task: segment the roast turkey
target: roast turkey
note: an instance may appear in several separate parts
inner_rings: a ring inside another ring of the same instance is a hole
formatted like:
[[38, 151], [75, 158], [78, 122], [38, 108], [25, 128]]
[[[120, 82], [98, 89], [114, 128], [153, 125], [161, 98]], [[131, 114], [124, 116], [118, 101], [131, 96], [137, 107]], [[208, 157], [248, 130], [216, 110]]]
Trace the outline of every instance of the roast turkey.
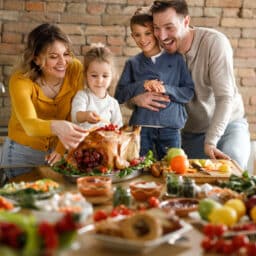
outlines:
[[141, 126], [125, 126], [119, 129], [111, 129], [103, 128], [90, 132], [88, 136], [80, 144], [77, 148], [70, 151], [67, 156], [66, 161], [73, 166], [81, 171], [89, 171], [94, 169], [100, 166], [103, 166], [112, 169], [116, 169], [120, 170], [126, 168], [131, 164], [129, 162], [134, 159], [139, 158], [140, 146], [140, 136]]

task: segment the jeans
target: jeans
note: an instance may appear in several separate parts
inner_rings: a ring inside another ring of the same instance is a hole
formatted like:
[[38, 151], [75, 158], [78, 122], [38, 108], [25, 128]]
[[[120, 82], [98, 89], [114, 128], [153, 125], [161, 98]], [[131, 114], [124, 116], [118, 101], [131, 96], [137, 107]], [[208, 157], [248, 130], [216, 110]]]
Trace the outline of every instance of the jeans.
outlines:
[[181, 145], [180, 131], [177, 129], [173, 129], [168, 127], [166, 128], [158, 128], [146, 127], [142, 127], [141, 134], [141, 146], [140, 155], [142, 156], [146, 155], [149, 150], [152, 150], [155, 154], [157, 159], [160, 160], [164, 157], [169, 147], [180, 147]]
[[41, 165], [45, 165], [45, 157], [47, 153], [47, 152], [42, 151], [33, 149], [30, 147], [22, 145], [13, 141], [6, 137], [3, 147], [0, 168], [1, 166], [6, 167], [4, 166], [9, 167], [11, 168], [4, 168], [5, 174], [6, 174], [8, 178], [12, 178], [18, 175], [31, 171], [32, 167], [35, 166]]
[[[242, 169], [246, 170], [250, 153], [250, 134], [248, 129], [248, 125], [247, 120], [243, 118], [229, 123], [224, 133], [217, 144], [217, 148], [226, 154], [238, 163]], [[204, 151], [204, 147], [205, 133], [196, 134], [192, 133], [182, 132], [182, 146], [189, 158], [194, 159], [204, 159], [209, 157], [205, 155]]]

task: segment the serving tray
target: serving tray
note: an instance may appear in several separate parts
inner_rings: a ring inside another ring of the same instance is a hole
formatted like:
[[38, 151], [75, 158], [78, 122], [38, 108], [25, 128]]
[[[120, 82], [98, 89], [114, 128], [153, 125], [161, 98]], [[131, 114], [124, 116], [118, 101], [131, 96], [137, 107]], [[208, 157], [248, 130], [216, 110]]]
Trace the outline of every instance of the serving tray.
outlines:
[[94, 225], [88, 225], [88, 227], [85, 226], [85, 227], [79, 230], [79, 234], [82, 235], [88, 232], [89, 231], [92, 233], [87, 233], [90, 235], [103, 246], [112, 250], [116, 250], [128, 253], [144, 253], [148, 252], [161, 245], [165, 243], [173, 244], [187, 232], [192, 229], [192, 226], [186, 222], [181, 220], [180, 222], [181, 224], [181, 228], [175, 231], [168, 233], [164, 235], [159, 238], [149, 241], [144, 241], [146, 242], [140, 241], [130, 240], [122, 238], [112, 236], [108, 235], [96, 234], [94, 231]]
[[[137, 177], [142, 174], [143, 170], [141, 168], [140, 170], [136, 170], [132, 172], [132, 173], [122, 177], [119, 176], [119, 172], [118, 171], [114, 173], [106, 174], [103, 175], [112, 179], [112, 183], [117, 183], [129, 180], [134, 178]], [[76, 183], [76, 181], [78, 178], [86, 176], [87, 175], [75, 175], [61, 174], [65, 179], [72, 183]]]

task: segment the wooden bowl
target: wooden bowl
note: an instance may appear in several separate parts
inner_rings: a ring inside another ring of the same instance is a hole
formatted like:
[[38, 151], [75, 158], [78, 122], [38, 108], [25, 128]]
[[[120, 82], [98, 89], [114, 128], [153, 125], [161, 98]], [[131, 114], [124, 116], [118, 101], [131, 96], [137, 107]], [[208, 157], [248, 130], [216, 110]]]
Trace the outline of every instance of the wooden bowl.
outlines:
[[163, 184], [159, 182], [151, 181], [138, 181], [130, 184], [130, 190], [133, 197], [138, 201], [145, 201], [149, 199], [149, 198], [153, 196], [158, 198], [161, 194], [163, 188]]
[[77, 185], [78, 189], [83, 196], [87, 198], [88, 197], [107, 197], [111, 195], [112, 195], [112, 181], [110, 177], [98, 176], [85, 176], [87, 177], [82, 177], [77, 179]]
[[164, 209], [171, 209], [175, 211], [175, 214], [181, 217], [187, 217], [189, 213], [193, 211], [197, 211], [199, 202], [200, 201], [194, 198], [176, 198], [174, 199], [170, 199], [163, 201], [160, 203], [160, 207]]

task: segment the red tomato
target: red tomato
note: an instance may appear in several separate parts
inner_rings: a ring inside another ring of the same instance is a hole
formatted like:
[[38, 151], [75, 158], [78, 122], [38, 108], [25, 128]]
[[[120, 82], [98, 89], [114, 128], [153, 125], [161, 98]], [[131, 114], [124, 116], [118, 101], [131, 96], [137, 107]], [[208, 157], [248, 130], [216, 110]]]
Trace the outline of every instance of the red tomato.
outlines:
[[225, 232], [226, 230], [227, 232], [227, 226], [222, 224], [218, 224], [220, 225], [215, 225], [214, 232], [217, 237], [218, 237], [222, 236]]
[[154, 208], [158, 208], [160, 203], [158, 198], [157, 198], [153, 196], [148, 199], [148, 204], [149, 202], [150, 207]]
[[134, 159], [130, 161], [130, 166], [136, 166], [141, 162], [140, 159]]
[[215, 234], [214, 225], [212, 224], [206, 224], [203, 228], [203, 232], [207, 237], [212, 238], [216, 235]]
[[209, 251], [213, 248], [214, 244], [213, 239], [212, 241], [209, 237], [205, 237], [202, 241], [201, 243], [201, 247], [206, 251]]
[[241, 247], [245, 247], [249, 242], [249, 238], [247, 236], [243, 235], [238, 235], [234, 236], [232, 240], [232, 244], [234, 248], [235, 249], [237, 250], [241, 248]]
[[250, 242], [252, 243], [248, 243], [246, 246], [246, 250], [247, 254], [245, 255], [250, 256], [255, 256], [256, 254], [256, 243], [254, 242]]
[[100, 166], [99, 169], [101, 173], [107, 173], [108, 172], [108, 168], [103, 166]]
[[110, 217], [115, 217], [121, 214], [119, 212], [118, 210], [114, 208], [111, 212], [110, 215]]
[[222, 250], [223, 254], [232, 254], [235, 250], [234, 251], [233, 245], [231, 241], [225, 241], [223, 245], [223, 252]]
[[189, 167], [189, 162], [186, 156], [182, 155], [178, 155], [174, 157], [173, 157], [170, 162], [170, 166], [173, 172], [174, 171], [175, 173], [182, 174], [186, 173], [186, 172]]
[[217, 240], [214, 246], [214, 250], [218, 253], [222, 253], [223, 251], [224, 243], [225, 245], [225, 240], [224, 239], [220, 239], [218, 240]]
[[108, 216], [106, 212], [102, 210], [99, 210], [94, 213], [93, 218], [95, 222], [106, 219]]

